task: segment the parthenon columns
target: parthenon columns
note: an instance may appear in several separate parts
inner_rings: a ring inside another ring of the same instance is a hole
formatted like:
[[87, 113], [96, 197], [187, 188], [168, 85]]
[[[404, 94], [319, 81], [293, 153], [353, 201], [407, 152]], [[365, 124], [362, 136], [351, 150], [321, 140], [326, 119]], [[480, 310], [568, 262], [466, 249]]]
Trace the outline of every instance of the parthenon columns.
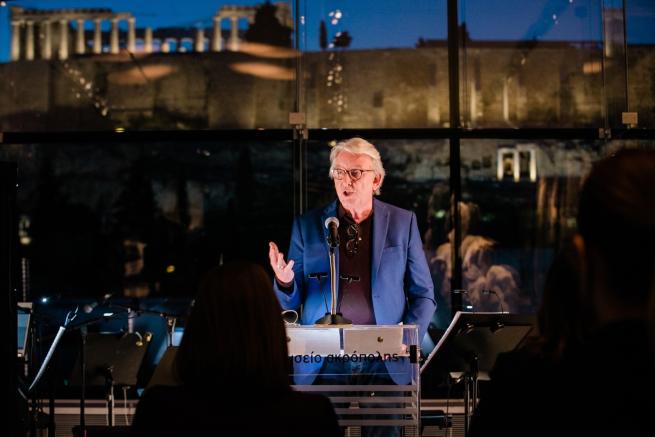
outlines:
[[239, 17], [235, 16], [230, 16], [230, 37], [228, 43], [228, 48], [233, 51], [237, 51], [239, 48], [238, 24]]
[[85, 30], [84, 28], [85, 24], [85, 20], [81, 19], [76, 19], [77, 26], [76, 39], [76, 54], [85, 54]]
[[119, 37], [118, 18], [111, 18], [110, 45], [110, 54], [119, 54]]
[[196, 32], [195, 45], [194, 50], [197, 52], [204, 52], [205, 41], [204, 34], [204, 29], [200, 28], [198, 28]]
[[[105, 20], [112, 22], [109, 38], [109, 51], [114, 54], [119, 53], [119, 21], [126, 20], [128, 26], [126, 48], [133, 53], [136, 49], [136, 36], [135, 19], [130, 13], [122, 12], [114, 12], [109, 9], [87, 9], [31, 10], [16, 7], [11, 9], [10, 21], [11, 25], [11, 51], [10, 55], [12, 61], [36, 59], [38, 47], [38, 57], [48, 60], [54, 57], [61, 60], [68, 59], [71, 51], [77, 55], [83, 55], [89, 51], [100, 55], [103, 51], [103, 34], [102, 25]], [[92, 44], [87, 41], [86, 25], [88, 21], [94, 21]], [[72, 22], [76, 32], [69, 37]]]
[[68, 19], [59, 19], [60, 27], [60, 34], [59, 55], [59, 59], [64, 60], [68, 58]]
[[145, 29], [144, 40], [144, 52], [147, 53], [152, 53], [153, 49], [153, 33], [152, 28], [148, 27]]
[[130, 16], [127, 20], [128, 24], [127, 45], [127, 49], [129, 53], [134, 53], [136, 49], [136, 45], [135, 40], [136, 42], [135, 31], [135, 18]]
[[34, 60], [34, 22], [27, 20], [26, 23], [26, 47], [25, 56], [26, 60]]
[[239, 29], [239, 19], [247, 19], [249, 23], [253, 23], [257, 8], [253, 6], [221, 6], [213, 18], [213, 32], [211, 48], [212, 51], [221, 51], [223, 48], [222, 39], [221, 24], [223, 19], [230, 19], [230, 35], [227, 41], [226, 47], [232, 51], [238, 51], [240, 46]]
[[94, 19], [93, 50], [93, 54], [102, 54], [102, 20], [99, 18]]
[[217, 15], [213, 17], [213, 21], [214, 25], [213, 29], [212, 42], [211, 51], [218, 52], [222, 50], [222, 42], [221, 25], [222, 17]]
[[20, 55], [20, 32], [21, 22], [17, 21], [11, 21], [11, 60], [15, 61], [19, 59]]
[[52, 55], [52, 32], [51, 21], [47, 20], [42, 22], [41, 23], [41, 30], [43, 38], [41, 49], [41, 58], [47, 60], [51, 59]]

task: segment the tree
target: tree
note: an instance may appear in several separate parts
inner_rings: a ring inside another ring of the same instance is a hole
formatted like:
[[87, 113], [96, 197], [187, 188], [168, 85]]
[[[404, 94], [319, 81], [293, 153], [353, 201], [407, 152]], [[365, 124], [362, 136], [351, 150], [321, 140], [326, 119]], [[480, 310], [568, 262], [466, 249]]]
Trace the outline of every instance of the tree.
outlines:
[[337, 33], [333, 39], [333, 43], [334, 47], [343, 48], [348, 48], [352, 42], [352, 38], [349, 33], [350, 32], [344, 31], [342, 32]]
[[292, 29], [281, 24], [276, 15], [277, 7], [267, 1], [255, 13], [254, 21], [245, 34], [245, 41], [254, 42], [286, 47], [291, 47], [291, 37]]
[[327, 38], [327, 30], [326, 25], [324, 20], [321, 20], [320, 25], [319, 45], [322, 50], [326, 50], [328, 45]]

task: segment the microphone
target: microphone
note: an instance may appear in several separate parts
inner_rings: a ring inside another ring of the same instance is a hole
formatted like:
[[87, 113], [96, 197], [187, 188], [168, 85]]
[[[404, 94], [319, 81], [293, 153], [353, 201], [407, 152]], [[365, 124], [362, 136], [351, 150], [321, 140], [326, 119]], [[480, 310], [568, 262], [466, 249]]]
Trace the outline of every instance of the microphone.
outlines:
[[325, 227], [329, 230], [327, 240], [330, 248], [334, 249], [339, 246], [339, 237], [338, 232], [339, 222], [336, 217], [328, 217], [325, 222]]
[[83, 311], [88, 314], [92, 312], [95, 308], [99, 306], [103, 306], [113, 297], [113, 293], [107, 293], [100, 299], [92, 302], [83, 306]]

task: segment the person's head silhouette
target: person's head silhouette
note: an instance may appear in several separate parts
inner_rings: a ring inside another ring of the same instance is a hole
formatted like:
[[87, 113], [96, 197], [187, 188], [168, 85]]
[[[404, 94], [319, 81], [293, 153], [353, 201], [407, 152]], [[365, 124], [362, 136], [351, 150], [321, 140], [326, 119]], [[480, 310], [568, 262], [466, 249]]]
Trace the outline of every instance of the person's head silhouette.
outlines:
[[241, 262], [211, 270], [204, 279], [192, 309], [176, 359], [176, 370], [181, 381], [186, 385], [201, 387], [209, 385], [241, 385], [256, 386], [262, 389], [289, 390], [289, 366], [285, 328], [281, 316], [281, 309], [272, 289], [271, 280], [263, 268], [257, 265]]
[[581, 255], [583, 275], [581, 279], [585, 297], [592, 305], [596, 323], [600, 325], [623, 319], [644, 319], [648, 316], [647, 309], [652, 298], [655, 274], [655, 175], [655, 150], [624, 149], [598, 162], [593, 168], [583, 186], [580, 198], [578, 217], [579, 234], [574, 238]]

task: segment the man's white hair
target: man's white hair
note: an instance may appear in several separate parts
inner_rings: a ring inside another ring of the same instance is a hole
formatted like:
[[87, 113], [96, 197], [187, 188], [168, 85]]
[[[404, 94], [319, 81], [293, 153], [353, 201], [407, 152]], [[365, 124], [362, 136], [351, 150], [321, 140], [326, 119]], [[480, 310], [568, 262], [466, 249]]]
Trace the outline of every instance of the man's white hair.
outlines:
[[361, 138], [356, 137], [337, 143], [332, 149], [330, 155], [330, 165], [329, 176], [333, 179], [334, 162], [339, 154], [344, 151], [359, 155], [365, 155], [371, 158], [372, 170], [374, 170], [376, 175], [380, 175], [380, 183], [374, 194], [379, 196], [380, 192], [380, 188], [386, 174], [381, 159], [380, 154], [374, 145]]

